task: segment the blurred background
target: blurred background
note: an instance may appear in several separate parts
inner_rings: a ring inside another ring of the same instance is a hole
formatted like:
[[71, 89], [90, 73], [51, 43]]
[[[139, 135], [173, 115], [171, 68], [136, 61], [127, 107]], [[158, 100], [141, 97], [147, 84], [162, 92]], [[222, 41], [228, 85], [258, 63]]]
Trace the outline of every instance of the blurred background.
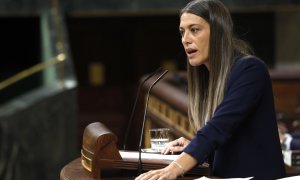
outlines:
[[[0, 179], [6, 180], [31, 179], [59, 179], [59, 173], [62, 167], [73, 159], [80, 156], [80, 152], [83, 130], [86, 125], [92, 122], [100, 121], [106, 124], [119, 138], [119, 148], [121, 145], [133, 104], [137, 85], [141, 77], [153, 71], [160, 65], [174, 73], [185, 71], [186, 67], [186, 60], [184, 51], [182, 47], [178, 30], [179, 20], [178, 11], [189, 1], [181, 0], [94, 0], [90, 1], [80, 0], [0, 0], [0, 50], [1, 54], [0, 69]], [[246, 40], [253, 48], [257, 56], [264, 60], [272, 72], [282, 72], [298, 79], [297, 88], [299, 84], [300, 60], [300, 0], [222, 0], [230, 9], [235, 25], [235, 31], [240, 38]], [[299, 93], [292, 107], [296, 109], [299, 105]]]

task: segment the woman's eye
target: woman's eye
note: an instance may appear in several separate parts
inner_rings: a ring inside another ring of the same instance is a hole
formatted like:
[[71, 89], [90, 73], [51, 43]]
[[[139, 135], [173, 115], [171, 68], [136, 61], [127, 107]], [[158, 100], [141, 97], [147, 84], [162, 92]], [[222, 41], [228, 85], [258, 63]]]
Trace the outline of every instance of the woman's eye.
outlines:
[[199, 31], [199, 29], [195, 28], [191, 28], [191, 32], [195, 33]]
[[184, 35], [184, 31], [179, 31], [180, 35], [183, 36]]

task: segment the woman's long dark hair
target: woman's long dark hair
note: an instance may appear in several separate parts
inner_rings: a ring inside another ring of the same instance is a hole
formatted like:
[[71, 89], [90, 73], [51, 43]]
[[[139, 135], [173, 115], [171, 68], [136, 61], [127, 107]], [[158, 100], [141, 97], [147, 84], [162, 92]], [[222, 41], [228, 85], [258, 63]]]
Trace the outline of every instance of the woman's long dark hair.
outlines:
[[234, 61], [234, 49], [244, 53], [248, 53], [248, 46], [240, 40], [234, 38], [233, 31], [233, 22], [229, 11], [224, 4], [217, 0], [194, 0], [187, 4], [180, 12], [180, 18], [183, 13], [190, 13], [198, 16], [207, 21], [210, 26], [209, 58], [209, 71], [204, 65], [196, 66], [191, 66], [188, 62], [187, 69], [188, 84], [189, 106], [189, 119], [196, 133], [196, 131], [200, 128], [212, 117], [216, 108], [221, 102], [223, 100], [227, 79]]

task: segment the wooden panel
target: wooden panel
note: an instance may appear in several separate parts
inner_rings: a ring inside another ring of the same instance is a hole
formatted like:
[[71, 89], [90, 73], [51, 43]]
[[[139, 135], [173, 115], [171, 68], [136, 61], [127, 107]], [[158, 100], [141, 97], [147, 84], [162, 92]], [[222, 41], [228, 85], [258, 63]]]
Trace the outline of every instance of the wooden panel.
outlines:
[[273, 82], [273, 90], [275, 103], [275, 107], [277, 112], [290, 113], [295, 113], [300, 106], [300, 70], [270, 70], [270, 74]]
[[294, 112], [297, 108], [298, 107], [300, 107], [300, 80], [298, 81], [274, 81], [273, 84], [273, 90], [274, 94], [275, 106], [277, 112], [281, 112], [290, 113]]

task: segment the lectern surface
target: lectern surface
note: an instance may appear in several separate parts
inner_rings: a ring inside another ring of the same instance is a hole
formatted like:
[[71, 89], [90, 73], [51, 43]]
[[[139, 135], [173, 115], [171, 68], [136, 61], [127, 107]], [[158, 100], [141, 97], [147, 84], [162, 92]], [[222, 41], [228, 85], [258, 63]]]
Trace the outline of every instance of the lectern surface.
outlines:
[[[81, 164], [81, 158], [78, 158], [72, 161], [63, 168], [60, 173], [60, 180], [100, 180], [100, 178], [93, 178], [88, 175], [83, 168]], [[101, 180], [127, 180], [130, 178], [128, 177], [102, 177]]]
[[[93, 178], [89, 176], [88, 175], [82, 167], [81, 162], [81, 158], [77, 158], [65, 166], [63, 168], [60, 173], [60, 180], [100, 180], [100, 178]], [[122, 177], [118, 176], [120, 177], [101, 177], [101, 180], [124, 180], [133, 179], [130, 177]], [[190, 180], [195, 179], [200, 177], [182, 177], [184, 178], [179, 178], [177, 179], [184, 180]]]

